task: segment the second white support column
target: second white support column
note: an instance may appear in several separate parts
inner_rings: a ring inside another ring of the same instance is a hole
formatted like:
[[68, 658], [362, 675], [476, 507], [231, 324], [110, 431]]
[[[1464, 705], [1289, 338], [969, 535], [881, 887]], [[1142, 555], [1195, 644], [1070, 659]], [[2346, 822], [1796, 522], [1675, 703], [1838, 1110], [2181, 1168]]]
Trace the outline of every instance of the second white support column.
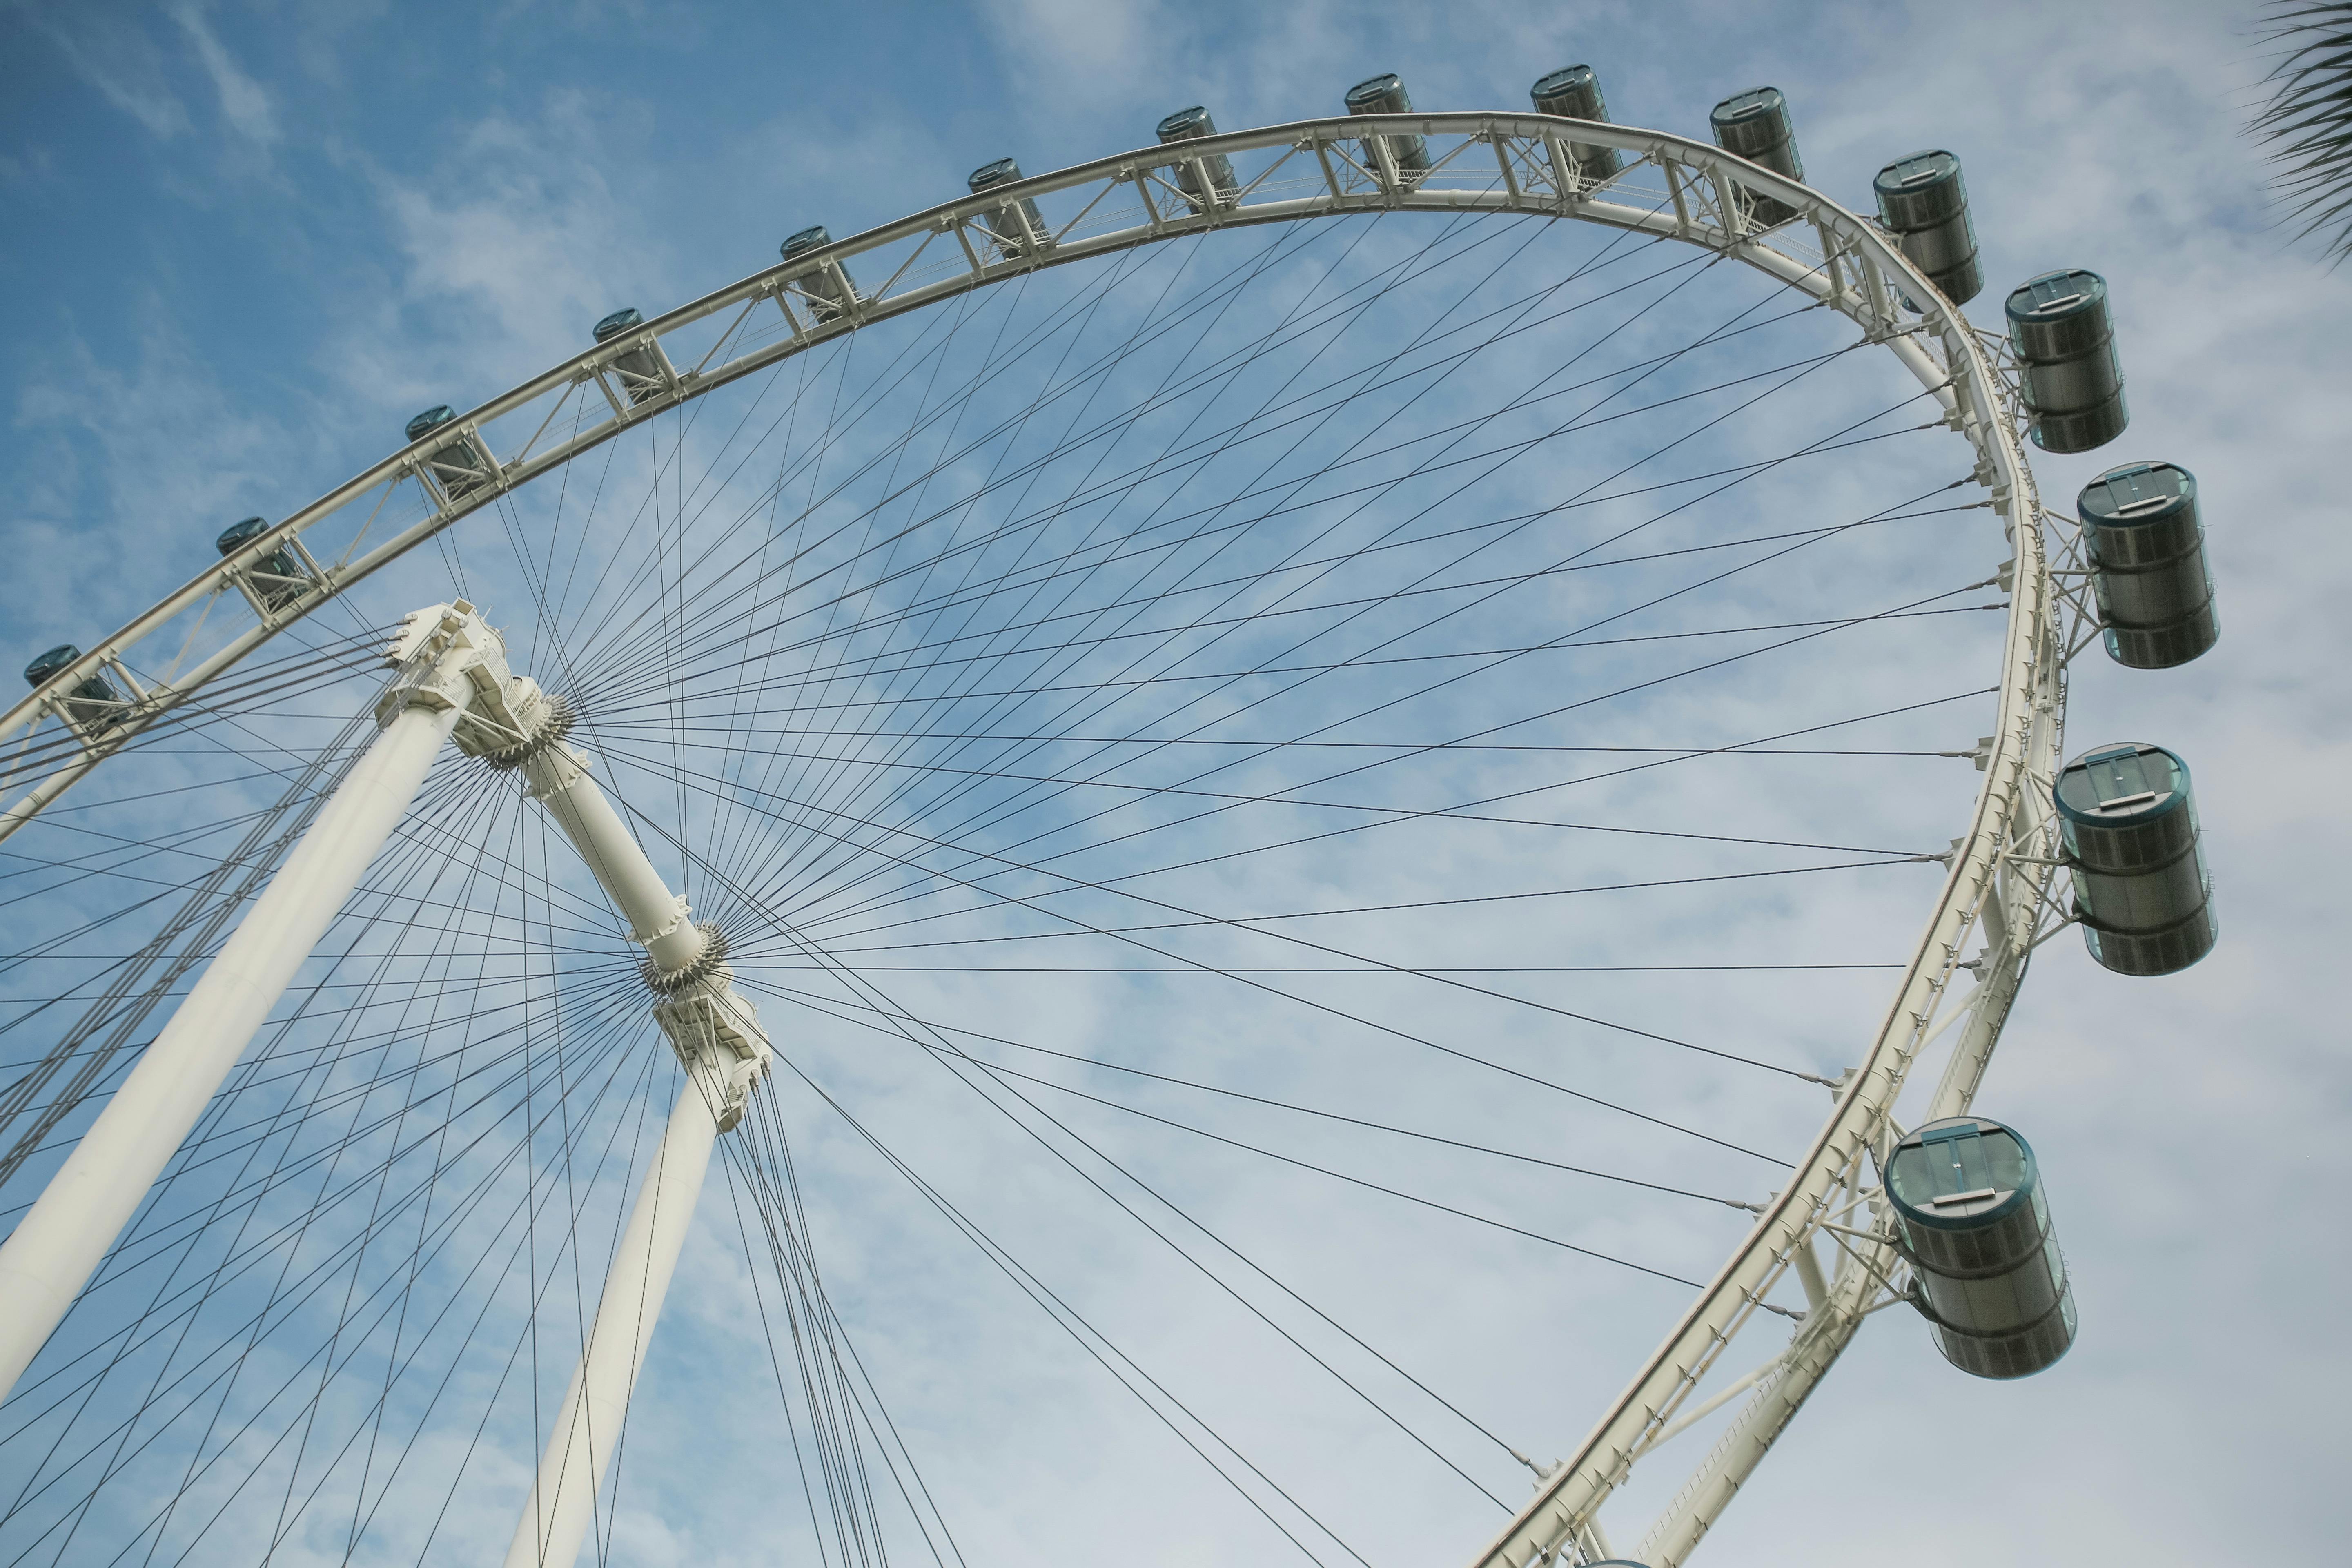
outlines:
[[641, 1186], [607, 1277], [591, 1334], [541, 1459], [539, 1472], [505, 1561], [506, 1568], [572, 1568], [593, 1519], [595, 1501], [624, 1424], [629, 1401], [704, 1184], [717, 1133], [715, 1114], [694, 1074], [686, 1074], [662, 1141]]

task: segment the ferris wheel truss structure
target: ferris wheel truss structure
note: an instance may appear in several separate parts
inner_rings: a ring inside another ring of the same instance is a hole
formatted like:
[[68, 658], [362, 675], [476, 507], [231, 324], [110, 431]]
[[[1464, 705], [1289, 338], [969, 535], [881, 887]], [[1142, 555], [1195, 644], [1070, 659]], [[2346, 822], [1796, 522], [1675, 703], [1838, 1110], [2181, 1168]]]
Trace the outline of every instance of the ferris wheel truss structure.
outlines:
[[[1983, 781], [1878, 1025], [1833, 1086], [1832, 1110], [1739, 1242], [1563, 1461], [1540, 1470], [1534, 1495], [1469, 1560], [1475, 1568], [1514, 1568], [1631, 1555], [1656, 1568], [1683, 1563], [1870, 1315], [1909, 1300], [1895, 1221], [1875, 1173], [1902, 1133], [1895, 1110], [1907, 1086], [1925, 1093], [1921, 1121], [1968, 1111], [2037, 945], [2064, 921], [2053, 886], [2061, 864], [2049, 796], [2061, 752], [2068, 658], [2095, 615], [2080, 588], [2073, 523], [2042, 509], [2026, 458], [2015, 372], [2000, 340], [1979, 333], [1881, 228], [1813, 190], [1712, 146], [1660, 132], [1524, 112], [1337, 116], [1143, 149], [991, 189], [807, 251], [611, 338], [443, 425], [268, 528], [62, 668], [0, 719], [3, 844], [120, 751], [236, 687], [256, 651], [384, 568], [604, 443], [724, 385], [875, 325], [1050, 268], [1076, 266], [1183, 237], [1371, 214], [1506, 215], [1576, 222], [1675, 242], [1748, 268], [1844, 318], [1914, 376], [1953, 436], [1969, 444], [1975, 481], [2010, 542], [1995, 723], [1974, 756]], [[1643, 1534], [1602, 1530], [1601, 1509], [1633, 1472], [1681, 1462], [1689, 1477]], [[1709, 1449], [1678, 1462], [1675, 1438], [1734, 1401], [1745, 1399]], [[468, 749], [562, 749], [524, 724]], [[1949, 1059], [1931, 1089], [1911, 1079], [1934, 1045], [1949, 1039]], [[20, 1373], [54, 1323], [16, 1329]], [[1787, 1340], [1755, 1352], [1755, 1328], [1794, 1317]], [[1766, 1302], [1790, 1276], [1802, 1288], [1800, 1312]], [[396, 527], [394, 496], [421, 494], [423, 516]], [[1599, 148], [1621, 153], [1622, 168], [1596, 178], [1589, 162]], [[418, 626], [400, 657], [470, 608]], [[212, 1087], [182, 1085], [192, 1121]], [[1797, 216], [1759, 224], [1759, 197]]]

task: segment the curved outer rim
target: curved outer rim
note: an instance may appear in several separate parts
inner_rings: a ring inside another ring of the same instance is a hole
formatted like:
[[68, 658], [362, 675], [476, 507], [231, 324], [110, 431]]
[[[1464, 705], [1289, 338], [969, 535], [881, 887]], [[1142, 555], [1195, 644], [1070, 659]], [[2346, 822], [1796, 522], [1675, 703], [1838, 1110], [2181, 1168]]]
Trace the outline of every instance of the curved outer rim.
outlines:
[[[1929, 1116], [1966, 1110], [2047, 917], [2053, 879], [2047, 802], [2064, 710], [2063, 658], [2036, 492], [2021, 441], [2018, 400], [1965, 317], [1903, 256], [1894, 237], [1817, 192], [1710, 145], [1665, 133], [1517, 111], [1327, 118], [1142, 149], [953, 201], [774, 265], [582, 353], [487, 403], [330, 491], [163, 599], [0, 716], [0, 740], [29, 729], [75, 684], [101, 670], [129, 679], [122, 654], [178, 615], [235, 587], [264, 556], [373, 489], [414, 476], [436, 504], [431, 515], [358, 559], [321, 570], [323, 590], [232, 640], [174, 683], [134, 689], [131, 713], [102, 743], [88, 742], [0, 817], [2, 839], [146, 725], [190, 697], [291, 621], [505, 492], [662, 410], [863, 325], [1030, 271], [1213, 228], [1398, 209], [1544, 214], [1679, 239], [1745, 262], [1845, 313], [1906, 363], [1978, 450], [1977, 470], [2016, 551], [1995, 732], [1978, 754], [1986, 776], [1934, 910], [1885, 1016], [1790, 1181], [1572, 1456], [1545, 1472], [1531, 1500], [1475, 1560], [1474, 1568], [1611, 1555], [1594, 1515], [1637, 1460], [1736, 1392], [1758, 1390], [1643, 1542], [1641, 1560], [1658, 1568], [1682, 1562], [1882, 1295], [1895, 1261], [1889, 1211], [1864, 1168], [1888, 1152], [1891, 1110], [1912, 1064], [1935, 1036], [1963, 1024]], [[494, 481], [453, 502], [424, 479], [432, 453], [541, 397], [593, 383], [614, 402], [614, 418], [551, 447], [500, 465]], [[790, 303], [845, 260], [894, 243], [953, 235], [971, 269], [892, 294], [914, 261], [828, 322]], [[1715, 1400], [1682, 1415], [1692, 1392], [1792, 1266], [1805, 1280], [1810, 1305], [1789, 1347]], [[664, 384], [642, 404], [614, 396], [614, 361], [730, 309], [741, 312], [698, 366], [678, 374], [660, 353]], [[1103, 186], [1040, 254], [990, 257], [984, 216], [1010, 201]], [[1228, 205], [1196, 213], [1167, 176], [1183, 162], [1269, 149], [1282, 153]], [[774, 299], [792, 335], [712, 365], [753, 307]], [[1381, 134], [1462, 139], [1423, 174], [1400, 174]], [[1836, 1227], [1836, 1279], [1823, 1284], [1811, 1246], [1842, 1197], [1841, 1216], [1870, 1206], [1873, 1230]], [[1079, 236], [1086, 216], [1121, 187], [1130, 187], [1144, 223]], [[1943, 1004], [1971, 929], [1986, 935], [1974, 992], [1948, 1009]], [[1276, 171], [1294, 164], [1323, 184], [1318, 195], [1252, 201]], [[1796, 208], [1798, 218], [1759, 231], [1741, 211], [1741, 188]], [[1603, 180], [1583, 175], [1574, 147], [1612, 147], [1634, 160]], [[1441, 177], [1490, 148], [1497, 174], [1485, 188], [1453, 188]], [[1644, 167], [1664, 176], [1652, 206], [1620, 200]], [[1902, 298], [1927, 302], [1923, 315], [1897, 314]], [[1818, 258], [1788, 242], [1810, 236]]]

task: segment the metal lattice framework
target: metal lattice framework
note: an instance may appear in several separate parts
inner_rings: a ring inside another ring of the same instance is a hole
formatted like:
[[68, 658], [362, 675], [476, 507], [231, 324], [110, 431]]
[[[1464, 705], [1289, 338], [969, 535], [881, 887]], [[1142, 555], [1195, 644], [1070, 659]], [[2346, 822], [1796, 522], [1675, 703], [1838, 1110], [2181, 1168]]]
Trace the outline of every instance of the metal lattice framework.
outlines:
[[[502, 495], [675, 405], [833, 339], [1022, 274], [1212, 229], [1390, 210], [1550, 216], [1675, 239], [1747, 264], [1848, 317], [1913, 372], [1976, 453], [1975, 476], [2013, 544], [1996, 726], [1975, 753], [1985, 777], [1934, 906], [1877, 1029], [1836, 1088], [1834, 1106], [1785, 1186], [1591, 1432], [1474, 1563], [1514, 1567], [1613, 1555], [1598, 1513], [1639, 1463], [1744, 1393], [1748, 1397], [1633, 1552], [1656, 1568], [1683, 1563], [1869, 1314], [1907, 1299], [1907, 1276], [1874, 1174], [1898, 1134], [1893, 1113], [1916, 1063], [1945, 1034], [1955, 1040], [1923, 1120], [1968, 1109], [2036, 947], [2068, 919], [2055, 905], [2057, 854], [2048, 797], [2062, 744], [2067, 656], [2095, 615], [2084, 601], [2074, 528], [2042, 511], [2024, 455], [2013, 369], [1904, 257], [1892, 236], [1815, 192], [1713, 147], [1667, 134], [1525, 113], [1445, 113], [1317, 120], [1140, 150], [966, 197], [803, 254], [615, 336], [430, 432], [246, 543], [49, 679], [0, 719], [0, 789], [18, 797], [0, 817], [3, 839], [113, 752], [215, 684], [283, 628]], [[1808, 1303], [1790, 1339], [1741, 1375], [1732, 1342], [1768, 1312], [1765, 1297], [1793, 1270]], [[102, 714], [76, 689], [102, 676], [123, 695]], [[1579, 156], [1601, 147], [1623, 153], [1622, 171], [1601, 178]], [[1760, 196], [1798, 215], [1768, 229], [1754, 220]], [[1423, 138], [1427, 168], [1400, 166], [1402, 138]], [[1211, 173], [1216, 158], [1250, 164], [1230, 186]], [[238, 599], [253, 611], [249, 623], [219, 606]]]

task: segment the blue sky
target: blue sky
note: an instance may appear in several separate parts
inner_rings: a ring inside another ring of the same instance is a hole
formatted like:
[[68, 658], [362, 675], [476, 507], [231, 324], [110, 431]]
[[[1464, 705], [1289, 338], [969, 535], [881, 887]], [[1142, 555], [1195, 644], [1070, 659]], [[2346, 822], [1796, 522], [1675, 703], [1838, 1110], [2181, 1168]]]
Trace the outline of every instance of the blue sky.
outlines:
[[[2055, 265], [2095, 267], [2113, 284], [2135, 424], [2116, 449], [2037, 465], [2058, 506], [2109, 461], [2148, 455], [2189, 466], [2202, 480], [2225, 626], [2221, 647], [2185, 671], [2141, 675], [2086, 657], [2073, 685], [2072, 748], [2122, 736], [2173, 745], [2196, 769], [2224, 924], [2221, 950], [2187, 975], [2137, 984], [2103, 973], [2065, 936], [2039, 963], [1979, 1107], [2031, 1131], [2083, 1297], [2083, 1342], [2053, 1373], [2016, 1387], [1973, 1384], [1936, 1359], [1917, 1324], [1884, 1316], [1814, 1398], [1705, 1550], [1757, 1564], [1916, 1561], [2325, 1559], [2337, 1538], [2328, 1485], [2346, 1456], [2335, 1399], [2348, 1373], [2333, 1316], [2348, 1280], [2327, 1195], [2352, 1175], [2339, 1132], [2352, 1083], [2328, 984], [2343, 933], [2346, 552], [2336, 522], [2349, 284], [2271, 225], [2258, 158], [2238, 133], [2263, 65], [2251, 7], [2180, 4], [1924, 5], [1003, 4], [940, 9], [526, 4], [448, 7], [278, 3], [0, 6], [0, 283], [13, 302], [0, 512], [0, 655], [12, 661], [115, 625], [187, 577], [217, 528], [251, 511], [278, 517], [389, 451], [418, 407], [477, 403], [574, 352], [608, 308], [665, 309], [767, 264], [784, 234], [819, 221], [841, 236], [957, 195], [971, 167], [1009, 154], [1035, 173], [1144, 143], [1162, 112], [1202, 100], [1226, 130], [1332, 112], [1349, 82], [1400, 68], [1422, 108], [1517, 107], [1538, 72], [1589, 59], [1619, 121], [1700, 136], [1712, 101], [1764, 79], [1789, 94], [1811, 183], [1858, 207], [1879, 164], [1924, 144], [1951, 148], [1966, 163], [1989, 285], [1971, 314], [1990, 325], [2011, 284]], [[1002, 1560], [1088, 1561], [1134, 1517], [1133, 1561], [1276, 1560], [1273, 1546], [1143, 1436], [1043, 1419], [1104, 1396], [1012, 1302], [985, 1305], [992, 1361], [975, 1366], [929, 1310], [897, 1244], [924, 1237], [845, 1157], [831, 1200], [844, 1309], [903, 1370], [895, 1403], [939, 1443], [924, 1466]], [[1545, 1299], [1512, 1255], [1470, 1248], [1418, 1305], [1518, 1296], [1508, 1338], [1458, 1363], [1538, 1459], [1569, 1447], [1669, 1317], [1671, 1295]], [[1172, 1359], [1194, 1355], [1147, 1261], [1041, 1228], [1040, 1247], [1093, 1282], [1096, 1307]], [[1414, 1472], [1363, 1516], [1400, 1561], [1467, 1556], [1492, 1525]], [[1335, 1209], [1328, 1235], [1258, 1234], [1385, 1323], [1381, 1219]], [[1115, 994], [972, 991], [952, 1001], [1079, 1050], [1118, 1037]], [[613, 1561], [718, 1561], [721, 1510], [681, 1487], [625, 1515]], [[1385, 1466], [1333, 1405], [1297, 1426], [1236, 1413], [1308, 1485], [1344, 1499], [1349, 1465]], [[842, 1066], [926, 1142], [957, 1122], [909, 1077], [845, 1056]], [[716, 1352], [656, 1369], [674, 1411], [711, 1405], [737, 1372]], [[722, 1305], [741, 1278], [709, 1215], [685, 1277]], [[1643, 1215], [1604, 1234], [1629, 1247], [1714, 1245]], [[1202, 1199], [1247, 1230], [1251, 1187], [1211, 1172]], [[1802, 1037], [1805, 994], [1780, 990], [1759, 1033]], [[698, 1462], [684, 1415], [646, 1441], [678, 1468]], [[1388, 1331], [1442, 1360], [1446, 1325], [1395, 1321]], [[1926, 883], [1850, 917], [1905, 923]], [[1284, 1376], [1277, 1359], [1234, 1337], [1239, 1375]], [[992, 1145], [937, 1156], [985, 1187]], [[1200, 1058], [1248, 1077], [1247, 1053], [1204, 1037]], [[1139, 1141], [1131, 1154], [1181, 1179], [1181, 1155]], [[1034, 1451], [989, 1436], [1035, 1419]]]

